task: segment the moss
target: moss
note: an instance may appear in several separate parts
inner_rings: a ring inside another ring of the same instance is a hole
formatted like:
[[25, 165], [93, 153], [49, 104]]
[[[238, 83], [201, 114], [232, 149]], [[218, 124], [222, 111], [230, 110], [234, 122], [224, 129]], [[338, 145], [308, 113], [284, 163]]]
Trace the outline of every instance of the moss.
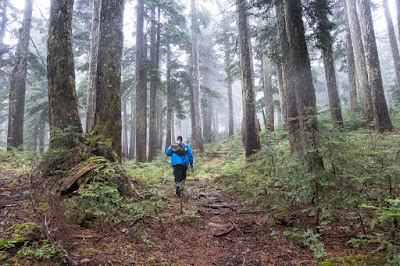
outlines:
[[88, 135], [86, 141], [86, 146], [90, 153], [97, 155], [102, 156], [109, 160], [114, 162], [116, 161], [120, 161], [118, 154], [114, 150], [112, 138], [111, 138], [106, 125], [104, 124], [97, 124]]
[[42, 230], [41, 226], [33, 222], [29, 222], [25, 223], [19, 224], [14, 227], [14, 231], [12, 237], [12, 239], [23, 238], [29, 241], [36, 240], [40, 238]]
[[350, 256], [339, 258], [335, 258], [327, 259], [318, 264], [320, 266], [326, 266], [345, 265], [361, 265], [365, 266], [374, 265], [381, 265], [385, 264], [385, 260], [383, 257], [377, 256], [363, 255], [360, 255], [356, 256]]
[[90, 254], [88, 255], [93, 254], [100, 254], [101, 252], [101, 251], [94, 248], [86, 248], [82, 251], [86, 254]]
[[17, 183], [17, 179], [12, 179], [8, 181], [8, 184], [12, 186], [16, 184]]

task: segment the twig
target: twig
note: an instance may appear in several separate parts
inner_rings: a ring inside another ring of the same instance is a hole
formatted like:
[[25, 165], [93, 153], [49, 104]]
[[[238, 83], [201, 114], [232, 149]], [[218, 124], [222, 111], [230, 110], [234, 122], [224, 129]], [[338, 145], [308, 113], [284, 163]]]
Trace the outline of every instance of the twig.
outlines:
[[30, 38], [31, 41], [34, 47], [35, 48], [38, 55], [43, 65], [45, 65], [44, 61], [39, 52], [39, 51], [32, 38]]
[[244, 234], [232, 220], [228, 218], [228, 219], [237, 230], [243, 235], [244, 235]]
[[164, 231], [164, 227], [162, 222], [162, 218], [158, 213], [156, 207], [154, 210], [159, 219], [160, 224], [161, 228], [162, 233]]
[[163, 185], [165, 183], [167, 176], [167, 171], [164, 172], [164, 176]]

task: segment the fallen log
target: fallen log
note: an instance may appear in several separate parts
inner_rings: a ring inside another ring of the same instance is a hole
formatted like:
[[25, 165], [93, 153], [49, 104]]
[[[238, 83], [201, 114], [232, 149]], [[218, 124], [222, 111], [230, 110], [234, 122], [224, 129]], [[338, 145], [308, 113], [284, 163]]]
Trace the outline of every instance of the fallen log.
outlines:
[[236, 228], [233, 226], [232, 227], [228, 229], [228, 230], [218, 234], [213, 234], [213, 236], [218, 237], [223, 236], [228, 234]]

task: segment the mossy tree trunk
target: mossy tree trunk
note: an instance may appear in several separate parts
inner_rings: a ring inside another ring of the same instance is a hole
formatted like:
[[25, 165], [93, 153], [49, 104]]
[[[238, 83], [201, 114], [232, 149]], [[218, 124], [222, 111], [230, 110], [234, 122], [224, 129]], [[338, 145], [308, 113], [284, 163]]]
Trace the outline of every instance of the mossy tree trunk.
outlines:
[[382, 79], [378, 54], [370, 6], [370, 0], [356, 0], [359, 8], [359, 13], [361, 29], [362, 34], [361, 35], [364, 45], [365, 51], [366, 64], [369, 80], [369, 85], [371, 89], [372, 95], [374, 115], [375, 125], [376, 130], [380, 132], [387, 131], [392, 131], [393, 127], [390, 119], [384, 92]]
[[368, 72], [366, 66], [364, 49], [361, 37], [361, 31], [358, 17], [357, 13], [357, 9], [355, 0], [346, 0], [346, 8], [349, 25], [351, 36], [352, 44], [354, 51], [355, 62], [356, 66], [357, 86], [357, 93], [361, 98], [362, 104], [364, 117], [369, 120], [373, 120], [374, 116], [372, 102], [371, 88], [370, 88], [368, 80]]
[[[72, 44], [72, 26], [73, 0], [55, 0], [51, 2], [50, 12], [49, 29], [47, 44], [47, 69], [49, 104], [49, 123], [52, 130], [50, 132], [50, 149], [70, 149], [77, 146], [76, 135], [82, 134], [82, 127], [78, 111], [75, 87], [75, 79], [74, 62]], [[68, 134], [67, 138], [60, 138], [61, 133]]]
[[122, 161], [122, 149], [121, 138], [122, 132], [121, 109], [121, 69], [123, 41], [123, 18], [124, 0], [102, 0], [101, 4], [100, 19], [100, 30], [98, 56], [96, 78], [96, 98], [95, 119], [93, 128], [89, 135], [88, 143], [90, 149], [94, 154], [102, 156], [111, 161]]
[[144, 0], [137, 0], [137, 13], [136, 36], [136, 68], [135, 72], [136, 80], [136, 158], [137, 162], [145, 162], [147, 158], [147, 98], [145, 66], [144, 44]]
[[156, 14], [156, 7], [152, 5], [151, 10], [151, 19], [150, 42], [150, 55], [152, 67], [150, 71], [150, 90], [149, 113], [149, 149], [148, 160], [151, 162], [156, 155], [157, 151], [158, 134], [157, 127], [157, 91], [159, 86], [159, 82], [158, 67], [159, 69], [158, 60], [158, 55], [159, 49], [157, 49], [157, 39], [156, 41], [157, 34], [156, 23], [157, 25]]
[[122, 100], [122, 109], [123, 119], [122, 124], [123, 128], [122, 137], [122, 151], [124, 155], [124, 157], [128, 158], [129, 149], [128, 142], [128, 123], [127, 104], [127, 100], [125, 96], [125, 99]]
[[305, 37], [305, 32], [302, 17], [302, 8], [300, 0], [285, 0], [285, 14], [290, 52], [291, 69], [290, 73], [293, 77], [293, 83], [291, 84], [295, 89], [300, 126], [302, 152], [305, 157], [305, 166], [307, 171], [311, 172], [315, 170], [319, 170], [323, 168], [322, 158], [319, 156], [317, 148], [317, 141], [318, 129], [315, 90], [312, 81], [311, 69], [306, 42]]
[[268, 48], [267, 48], [263, 50], [262, 59], [263, 72], [264, 88], [265, 112], [266, 128], [270, 132], [274, 131], [274, 116], [273, 95], [272, 78], [271, 76], [270, 61], [268, 57]]
[[246, 158], [255, 153], [255, 151], [261, 149], [261, 147], [257, 128], [255, 99], [254, 76], [251, 46], [249, 30], [248, 7], [247, 0], [241, 0], [236, 3], [236, 5], [238, 16], [238, 20], [237, 24], [239, 37], [238, 41], [239, 43], [239, 50], [240, 70], [242, 91], [243, 111], [243, 125], [244, 129], [242, 131], [244, 134], [243, 138], [244, 140]]
[[399, 51], [396, 39], [395, 32], [389, 6], [388, 1], [389, 0], [383, 0], [383, 4], [385, 12], [385, 16], [387, 25], [389, 38], [392, 54], [395, 71], [397, 82], [397, 91], [398, 89], [396, 103], [400, 105], [400, 58]]
[[[32, 16], [33, 0], [26, 0], [25, 5], [22, 26], [19, 32], [19, 37], [15, 57], [15, 65], [12, 71], [10, 82], [9, 109], [7, 144], [7, 149], [18, 148], [22, 149], [23, 139], [25, 101], [27, 66], [27, 59], [29, 51], [30, 33]], [[3, 3], [4, 7], [5, 3]]]
[[198, 33], [199, 31], [197, 13], [196, 0], [191, 0], [191, 25], [192, 57], [192, 61], [193, 69], [192, 73], [193, 83], [192, 91], [193, 95], [193, 116], [194, 122], [192, 122], [192, 145], [195, 151], [200, 152], [204, 152], [202, 133], [201, 102], [200, 79], [199, 60], [198, 37]]
[[86, 132], [90, 132], [94, 125], [96, 94], [96, 86], [95, 88], [97, 67], [98, 53], [99, 42], [100, 14], [101, 0], [92, 0], [93, 11], [92, 18], [91, 34], [90, 55], [88, 77], [87, 97], [86, 112]]

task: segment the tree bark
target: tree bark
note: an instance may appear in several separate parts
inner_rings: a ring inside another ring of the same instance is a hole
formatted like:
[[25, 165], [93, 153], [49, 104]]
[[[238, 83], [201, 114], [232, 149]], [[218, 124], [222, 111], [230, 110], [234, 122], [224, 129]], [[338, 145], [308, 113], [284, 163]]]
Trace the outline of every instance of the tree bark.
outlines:
[[300, 0], [285, 0], [285, 17], [286, 21], [288, 38], [290, 47], [290, 53], [291, 69], [290, 73], [293, 77], [294, 84], [300, 125], [302, 151], [305, 157], [305, 166], [307, 171], [310, 172], [323, 169], [323, 164], [322, 159], [319, 155], [317, 148], [317, 142], [318, 130], [316, 104], [315, 90], [312, 81], [311, 69], [306, 42], [305, 37], [305, 32], [302, 17], [302, 8]]
[[[162, 98], [163, 94], [162, 94], [161, 90], [157, 90], [156, 94], [157, 108], [157, 138], [157, 146], [156, 146], [158, 150], [162, 150], [162, 142], [163, 136], [162, 119], [163, 115], [162, 104]], [[159, 69], [160, 61], [160, 55], [161, 33], [161, 9], [158, 5], [158, 17], [157, 19], [158, 23], [157, 27], [156, 52], [155, 57], [156, 55], [156, 64]]]
[[371, 88], [369, 87], [368, 76], [368, 72], [366, 66], [364, 49], [361, 37], [361, 31], [358, 17], [357, 13], [356, 2], [353, 0], [346, 0], [346, 4], [347, 14], [350, 30], [355, 59], [357, 80], [357, 94], [362, 95], [362, 99], [363, 113], [366, 119], [373, 120], [374, 116], [372, 101]]
[[277, 79], [279, 95], [280, 103], [280, 110], [284, 126], [285, 125], [286, 127], [287, 121], [287, 114], [286, 99], [284, 83], [283, 77], [282, 60], [281, 56], [279, 55], [278, 54], [276, 66]]
[[385, 16], [387, 25], [389, 38], [392, 54], [395, 71], [397, 82], [397, 91], [398, 89], [397, 98], [397, 104], [400, 104], [400, 58], [399, 51], [396, 39], [395, 32], [389, 7], [388, 0], [383, 0], [383, 4], [385, 12]]
[[150, 71], [150, 89], [149, 124], [149, 149], [148, 160], [151, 162], [157, 153], [158, 132], [157, 129], [157, 91], [159, 84], [158, 67], [158, 56], [156, 53], [158, 52], [156, 39], [157, 35], [156, 26], [156, 20], [155, 7], [151, 7], [151, 19], [150, 46], [150, 56], [152, 65], [152, 69]]
[[264, 82], [264, 89], [265, 109], [266, 129], [271, 132], [274, 131], [274, 115], [273, 96], [272, 79], [270, 69], [270, 61], [268, 57], [268, 51], [266, 48], [263, 52], [262, 57], [263, 72]]
[[123, 98], [122, 103], [123, 122], [122, 127], [123, 125], [122, 140], [122, 151], [124, 156], [122, 157], [128, 158], [129, 149], [128, 142], [128, 123], [127, 104], [127, 100]]
[[24, 16], [22, 26], [19, 32], [19, 38], [15, 58], [15, 65], [12, 71], [10, 83], [9, 108], [8, 130], [7, 143], [7, 149], [18, 148], [22, 149], [23, 139], [25, 101], [27, 66], [27, 59], [29, 52], [30, 33], [32, 16], [33, 0], [25, 0]]
[[241, 0], [236, 3], [238, 18], [238, 31], [240, 70], [242, 90], [243, 112], [244, 140], [246, 157], [248, 157], [255, 153], [255, 151], [261, 149], [260, 142], [256, 125], [257, 121], [256, 120], [255, 94], [254, 83], [254, 73], [253, 69], [251, 45], [249, 31], [249, 22], [247, 12], [248, 7], [247, 0]]
[[226, 78], [227, 89], [228, 103], [228, 135], [231, 136], [234, 134], [234, 126], [233, 107], [232, 86], [233, 80], [231, 68], [231, 62], [232, 60], [230, 43], [226, 40], [225, 39], [224, 55], [224, 59]]
[[170, 45], [171, 44], [167, 43], [167, 75], [166, 80], [167, 86], [167, 90], [166, 111], [167, 111], [166, 118], [166, 135], [165, 150], [167, 150], [171, 144], [171, 139], [172, 131], [171, 133], [172, 127], [172, 115], [173, 111], [172, 94], [171, 77], [170, 79], [171, 73], [171, 60], [170, 58], [171, 54]]
[[0, 30], [0, 52], [1, 50], [1, 49], [4, 44], [4, 38], [6, 30], [7, 22], [7, 3], [6, 1], [2, 1], [0, 4], [0, 8], [1, 12], [0, 17], [1, 17]]
[[73, 0], [55, 0], [51, 2], [50, 12], [49, 31], [47, 43], [47, 71], [49, 98], [49, 122], [51, 130], [50, 135], [50, 149], [69, 149], [77, 146], [76, 137], [70, 136], [65, 139], [60, 139], [60, 133], [55, 130], [56, 129], [62, 132], [72, 133], [68, 135], [81, 134], [83, 131], [78, 111], [75, 87], [75, 81], [74, 62], [72, 46], [72, 22]]
[[[331, 117], [333, 121], [336, 125], [343, 126], [343, 121], [340, 102], [337, 85], [336, 78], [335, 68], [333, 56], [333, 50], [332, 46], [322, 49], [322, 54], [324, 65], [326, 85], [327, 89], [330, 109]], [[332, 42], [329, 43], [332, 44]]]
[[400, 0], [396, 0], [396, 3], [397, 23], [399, 38], [400, 40]]
[[134, 93], [132, 93], [131, 98], [131, 116], [130, 135], [129, 156], [129, 159], [131, 159], [135, 158], [136, 138], [136, 125], [135, 102], [136, 98]]
[[364, 44], [367, 70], [368, 71], [369, 83], [372, 93], [373, 107], [374, 111], [375, 125], [376, 130], [380, 132], [387, 131], [392, 131], [393, 127], [390, 119], [384, 92], [380, 67], [378, 54], [375, 37], [369, 0], [357, 0], [359, 11], [361, 30], [362, 34], [361, 36]]
[[301, 139], [300, 132], [299, 115], [297, 107], [297, 102], [295, 89], [295, 85], [294, 74], [290, 72], [294, 69], [291, 65], [291, 52], [286, 25], [285, 10], [284, 2], [279, 0], [276, 4], [276, 13], [278, 14], [278, 18], [277, 23], [280, 41], [282, 64], [283, 84], [286, 110], [286, 114], [287, 128], [289, 132], [289, 139], [291, 147], [291, 154], [301, 151]]
[[192, 123], [192, 143], [194, 150], [201, 153], [204, 151], [202, 135], [201, 103], [200, 78], [199, 61], [198, 38], [198, 20], [197, 15], [196, 0], [191, 0], [191, 30], [192, 34], [191, 38], [192, 42], [192, 49], [193, 81], [193, 91], [192, 89], [193, 96], [193, 106], [194, 120]]
[[95, 112], [96, 100], [96, 87], [95, 89], [97, 66], [98, 54], [99, 40], [100, 18], [100, 14], [101, 0], [93, 0], [93, 9], [92, 20], [91, 33], [90, 56], [89, 67], [88, 76], [89, 74], [88, 81], [87, 94], [86, 115], [87, 119], [86, 120], [86, 133], [90, 132], [93, 127], [94, 123]]
[[145, 70], [144, 41], [144, 0], [137, 0], [137, 19], [136, 42], [136, 110], [136, 158], [137, 162], [145, 162], [147, 158], [147, 133], [147, 100], [146, 79]]
[[100, 16], [100, 30], [96, 79], [96, 96], [95, 121], [88, 140], [92, 153], [102, 156], [112, 161], [122, 161], [122, 147], [121, 138], [122, 132], [121, 109], [121, 71], [123, 40], [123, 18], [124, 0], [102, 0]]
[[[359, 111], [358, 105], [357, 84], [356, 70], [355, 59], [353, 51], [354, 51], [352, 41], [349, 24], [349, 22], [346, 27], [346, 47], [345, 45], [348, 70], [349, 86], [350, 108], [351, 112], [355, 113]], [[348, 21], [347, 14], [346, 12], [346, 18], [348, 23]]]

